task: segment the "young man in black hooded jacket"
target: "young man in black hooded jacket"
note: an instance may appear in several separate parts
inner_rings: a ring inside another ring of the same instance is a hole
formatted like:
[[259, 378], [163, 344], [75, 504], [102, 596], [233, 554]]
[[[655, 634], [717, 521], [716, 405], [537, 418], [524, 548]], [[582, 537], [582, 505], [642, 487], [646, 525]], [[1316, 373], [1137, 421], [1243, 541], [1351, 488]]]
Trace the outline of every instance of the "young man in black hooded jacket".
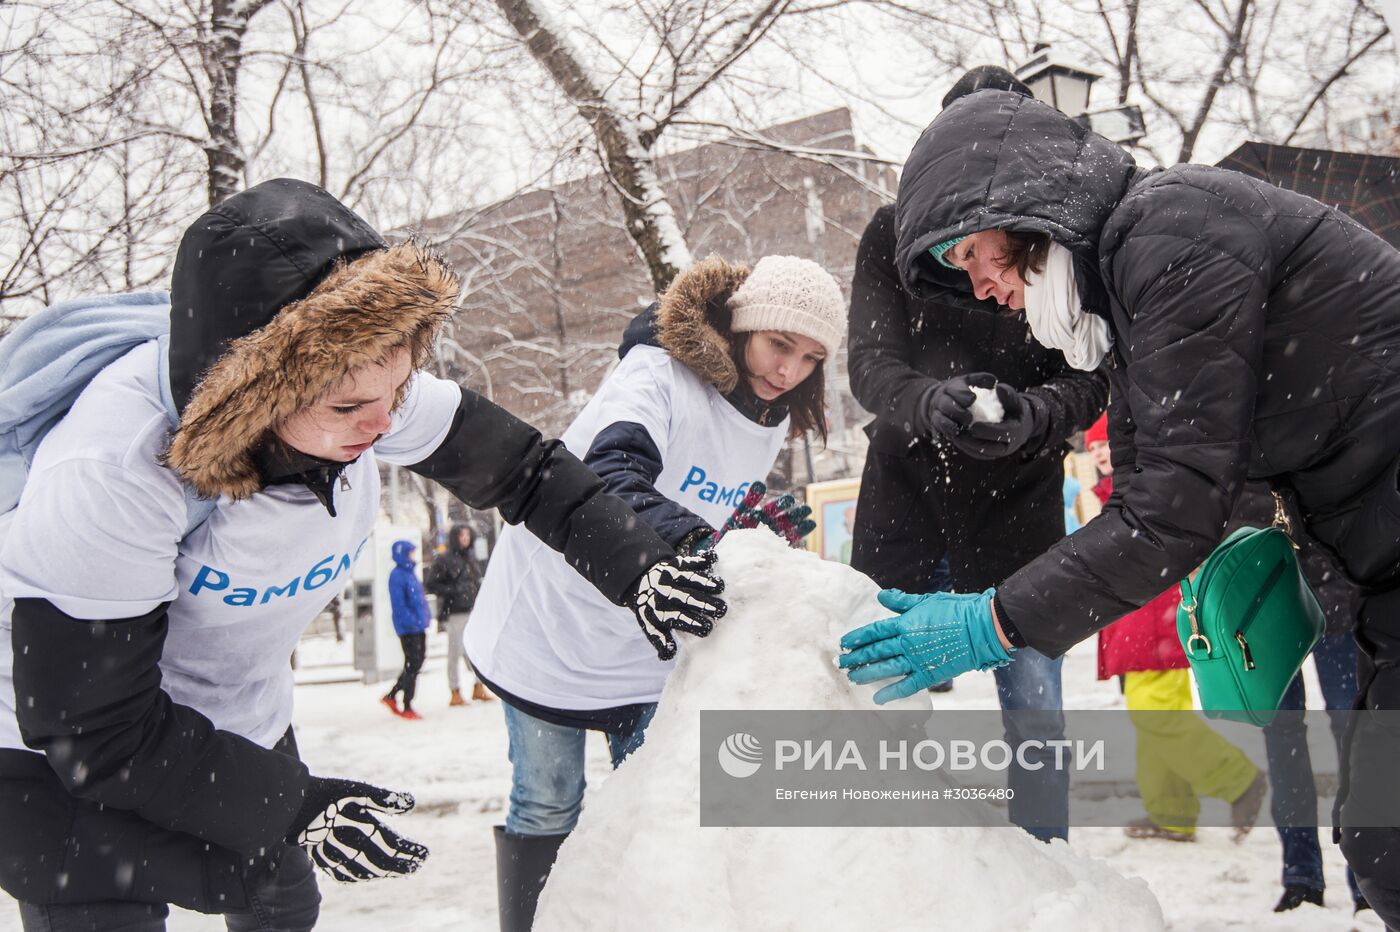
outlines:
[[[18, 900], [25, 929], [164, 929], [168, 903], [225, 916], [230, 930], [311, 929], [319, 912], [313, 865], [340, 882], [412, 873], [428, 851], [394, 832], [380, 816], [412, 809], [412, 797], [353, 780], [313, 776], [295, 754], [289, 657], [303, 628], [328, 602], [368, 538], [380, 510], [377, 459], [399, 464], [440, 483], [474, 508], [498, 508], [507, 522], [524, 524], [615, 603], [633, 607], [644, 636], [679, 629], [703, 635], [724, 609], [707, 561], [678, 556], [572, 454], [473, 392], [424, 371], [436, 333], [454, 306], [459, 280], [439, 258], [413, 242], [390, 245], [354, 213], [314, 185], [282, 178], [259, 185], [209, 210], [186, 231], [175, 260], [167, 336], [141, 343], [101, 370], [37, 447], [18, 506], [0, 519], [0, 886]], [[7, 336], [7, 349], [20, 349], [43, 320], [43, 312]]]
[[[877, 417], [867, 429], [871, 441], [858, 500], [851, 564], [887, 588], [926, 592], [945, 558], [956, 591], [980, 591], [1001, 582], [1064, 536], [1063, 461], [1069, 435], [1092, 424], [1107, 403], [1107, 380], [1102, 374], [1072, 370], [1062, 354], [1033, 342], [1023, 319], [1004, 313], [992, 300], [980, 301], [956, 282], [925, 297], [911, 295], [902, 285], [896, 266], [895, 206], [879, 207], [861, 239], [852, 286], [848, 341], [850, 382], [855, 397]], [[1031, 650], [995, 675], [1010, 740], [1052, 740], [1064, 737], [1059, 662]], [[1025, 769], [1014, 765], [1008, 779], [1015, 792], [1010, 817], [1041, 839], [1067, 836], [1067, 775], [1050, 768]], [[945, 96], [944, 105], [985, 86], [1025, 86], [1003, 69], [988, 66], [972, 71]], [[1006, 412], [1001, 423], [972, 425], [973, 386], [996, 390]]]

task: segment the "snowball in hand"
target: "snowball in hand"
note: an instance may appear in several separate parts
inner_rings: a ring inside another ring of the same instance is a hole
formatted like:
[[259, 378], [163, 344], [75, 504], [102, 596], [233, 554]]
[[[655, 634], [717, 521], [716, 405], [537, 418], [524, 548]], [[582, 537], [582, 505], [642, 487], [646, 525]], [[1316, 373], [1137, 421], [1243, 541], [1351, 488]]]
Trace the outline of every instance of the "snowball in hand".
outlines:
[[973, 417], [973, 422], [1000, 423], [1004, 417], [1004, 408], [996, 393], [995, 387], [989, 388], [969, 386], [974, 395], [975, 399], [970, 409]]

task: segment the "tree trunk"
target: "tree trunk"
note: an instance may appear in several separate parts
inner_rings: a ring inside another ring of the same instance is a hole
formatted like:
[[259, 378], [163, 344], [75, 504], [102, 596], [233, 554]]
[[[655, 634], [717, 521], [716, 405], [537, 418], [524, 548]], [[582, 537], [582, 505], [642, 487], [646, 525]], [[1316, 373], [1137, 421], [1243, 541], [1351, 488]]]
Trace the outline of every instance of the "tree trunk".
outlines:
[[203, 49], [203, 65], [210, 84], [207, 120], [209, 133], [204, 149], [208, 164], [208, 194], [210, 207], [215, 206], [243, 188], [245, 163], [237, 128], [238, 78], [242, 57], [242, 43], [251, 18], [266, 4], [267, 0], [212, 0], [209, 37]]
[[530, 52], [546, 70], [592, 128], [602, 150], [606, 171], [621, 200], [627, 229], [646, 264], [657, 294], [664, 290], [677, 273], [693, 261], [674, 214], [661, 189], [650, 151], [643, 146], [636, 124], [608, 103], [602, 87], [588, 72], [562, 36], [556, 34], [530, 0], [495, 0], [495, 3]]
[[557, 388], [562, 406], [567, 408], [571, 391], [568, 368], [568, 331], [564, 305], [562, 274], [562, 256], [559, 243], [559, 236], [563, 223], [557, 189], [551, 189], [550, 245], [550, 256], [551, 266], [549, 283], [555, 327], [555, 337], [558, 354], [556, 358]]

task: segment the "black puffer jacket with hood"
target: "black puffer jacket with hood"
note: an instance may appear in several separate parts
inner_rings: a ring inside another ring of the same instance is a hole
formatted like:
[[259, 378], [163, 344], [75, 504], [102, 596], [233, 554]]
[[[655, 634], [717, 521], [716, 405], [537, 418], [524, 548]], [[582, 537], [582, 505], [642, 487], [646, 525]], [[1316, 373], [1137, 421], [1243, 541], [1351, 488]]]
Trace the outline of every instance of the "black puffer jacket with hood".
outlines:
[[986, 89], [951, 104], [924, 132], [906, 163], [897, 202], [898, 266], [911, 292], [947, 286], [951, 273], [926, 254], [929, 248], [957, 236], [992, 228], [1044, 232], [1072, 252], [1082, 303], [1109, 320], [1115, 343], [1109, 351], [1114, 494], [1101, 516], [1008, 579], [997, 591], [997, 612], [1030, 646], [1056, 656], [1184, 576], [1218, 543], [1246, 478], [1263, 479], [1293, 494], [1312, 535], [1334, 551], [1351, 577], [1374, 589], [1394, 588], [1400, 575], [1400, 497], [1396, 491], [1400, 409], [1400, 252], [1332, 207], [1227, 170], [1193, 165], [1142, 171], [1125, 151], [1044, 104], [1014, 93]]
[[[923, 456], [924, 463], [940, 473], [929, 477], [930, 484], [956, 497], [975, 484], [972, 478], [996, 472], [1003, 485], [1036, 487], [1044, 476], [1059, 472], [1070, 434], [1088, 427], [1102, 412], [1107, 400], [1107, 380], [1100, 372], [1080, 372], [1070, 368], [1061, 352], [1034, 343], [1024, 318], [1002, 312], [993, 301], [974, 298], [967, 275], [916, 297], [905, 291], [896, 267], [895, 207], [889, 204], [876, 210], [860, 241], [852, 287], [848, 333], [849, 373], [853, 395], [877, 418], [867, 429], [874, 450], [906, 457], [940, 448], [938, 455]], [[916, 426], [928, 395], [945, 379], [984, 371], [1038, 399], [1046, 413], [1046, 427], [1040, 442], [1000, 461], [972, 458], [949, 443], [923, 436]]]
[[459, 546], [460, 532], [474, 533], [468, 525], [461, 524], [452, 526], [448, 534], [446, 551], [433, 559], [425, 581], [425, 589], [438, 598], [438, 611], [440, 621], [450, 615], [468, 613], [473, 609], [483, 578], [483, 568], [476, 558], [470, 543], [465, 549]]

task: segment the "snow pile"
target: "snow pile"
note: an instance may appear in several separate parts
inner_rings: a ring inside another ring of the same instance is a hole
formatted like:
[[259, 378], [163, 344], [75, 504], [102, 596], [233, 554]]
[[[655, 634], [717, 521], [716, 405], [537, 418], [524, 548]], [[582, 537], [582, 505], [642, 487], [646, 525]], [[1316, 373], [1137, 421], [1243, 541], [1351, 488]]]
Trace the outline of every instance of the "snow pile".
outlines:
[[976, 397], [970, 409], [973, 417], [973, 422], [999, 423], [1003, 420], [1005, 412], [994, 388], [985, 388], [974, 386], [969, 387]]
[[[699, 823], [699, 711], [703, 709], [870, 709], [872, 689], [851, 687], [833, 662], [839, 636], [851, 627], [889, 614], [876, 603], [876, 585], [854, 569], [789, 549], [766, 530], [729, 533], [718, 548], [730, 609], [707, 640], [687, 639], [642, 748], [588, 797], [579, 826], [565, 843], [539, 904], [536, 932], [653, 932], [657, 929], [734, 932], [849, 928], [856, 929], [957, 928], [961, 930], [1147, 930], [1163, 928], [1161, 909], [1143, 881], [1125, 879], [1103, 863], [1079, 855], [1065, 844], [1043, 845], [1018, 829], [934, 828], [700, 828]], [[926, 695], [906, 701], [927, 708]]]

